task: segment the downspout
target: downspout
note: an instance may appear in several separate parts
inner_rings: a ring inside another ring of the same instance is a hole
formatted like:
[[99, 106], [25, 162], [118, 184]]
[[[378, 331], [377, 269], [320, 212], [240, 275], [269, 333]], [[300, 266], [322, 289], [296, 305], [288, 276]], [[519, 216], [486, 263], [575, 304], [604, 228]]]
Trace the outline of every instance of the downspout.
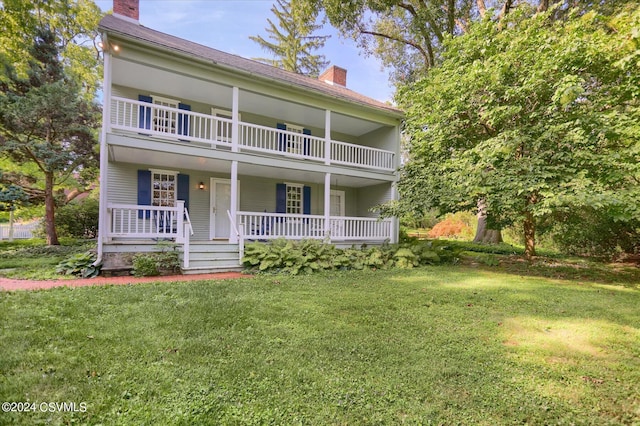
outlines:
[[103, 101], [102, 126], [100, 136], [100, 172], [99, 215], [98, 233], [97, 250], [97, 258], [93, 266], [99, 265], [103, 259], [103, 243], [106, 237], [107, 199], [107, 172], [108, 166], [107, 129], [110, 124], [111, 84], [111, 55], [108, 48], [108, 43], [107, 34], [102, 35], [104, 61], [103, 68]]

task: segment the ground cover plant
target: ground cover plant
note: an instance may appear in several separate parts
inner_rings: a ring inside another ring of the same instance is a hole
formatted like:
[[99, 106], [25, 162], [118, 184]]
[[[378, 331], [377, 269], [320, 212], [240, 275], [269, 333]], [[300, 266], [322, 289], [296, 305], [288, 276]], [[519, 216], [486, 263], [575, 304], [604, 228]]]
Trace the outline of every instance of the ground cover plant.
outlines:
[[640, 281], [571, 281], [504, 273], [502, 267], [437, 265], [408, 270], [340, 271], [299, 276], [262, 274], [252, 279], [84, 288], [61, 288], [45, 291], [0, 293], [0, 396], [3, 401], [70, 401], [87, 404], [85, 413], [1, 413], [2, 423], [177, 424], [558, 424], [637, 424], [640, 418]]
[[67, 238], [60, 238], [60, 246], [47, 246], [43, 239], [16, 240], [12, 242], [0, 241], [0, 277], [24, 279], [48, 279], [73, 278], [73, 276], [58, 272], [58, 265], [64, 261], [95, 248], [95, 241], [89, 240], [79, 240]]

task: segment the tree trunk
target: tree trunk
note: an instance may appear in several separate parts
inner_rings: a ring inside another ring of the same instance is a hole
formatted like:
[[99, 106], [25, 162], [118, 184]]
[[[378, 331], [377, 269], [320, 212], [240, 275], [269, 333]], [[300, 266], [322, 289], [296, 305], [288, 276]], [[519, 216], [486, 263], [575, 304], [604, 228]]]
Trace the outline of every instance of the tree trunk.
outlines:
[[55, 200], [53, 195], [54, 177], [52, 172], [45, 172], [45, 221], [46, 241], [47, 245], [59, 245], [58, 237], [55, 226]]
[[482, 243], [497, 244], [502, 242], [501, 229], [491, 229], [487, 228], [487, 220], [486, 203], [484, 199], [480, 199], [477, 204], [478, 208], [477, 218], [478, 222], [477, 227], [477, 231], [475, 236], [473, 242], [478, 243]]
[[531, 212], [527, 211], [525, 214], [525, 218], [523, 226], [524, 230], [525, 250], [525, 257], [530, 260], [534, 256], [536, 255], [535, 250], [535, 224], [533, 216]]

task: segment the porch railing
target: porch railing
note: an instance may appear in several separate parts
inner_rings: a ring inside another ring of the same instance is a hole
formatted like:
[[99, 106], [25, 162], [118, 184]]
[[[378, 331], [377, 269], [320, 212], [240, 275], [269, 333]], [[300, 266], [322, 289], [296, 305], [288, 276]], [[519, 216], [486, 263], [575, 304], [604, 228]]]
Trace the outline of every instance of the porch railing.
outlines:
[[[327, 142], [325, 138], [243, 122], [239, 122], [238, 148], [242, 151], [268, 153], [284, 157], [304, 159], [323, 163], [328, 160], [330, 164], [334, 164], [388, 171], [394, 170], [394, 152], [355, 144], [331, 140]], [[111, 128], [150, 136], [205, 143], [217, 146], [230, 147], [232, 142], [232, 120], [220, 117], [118, 97], [111, 97]], [[327, 149], [330, 154], [327, 159]]]
[[184, 201], [177, 201], [175, 207], [163, 206], [147, 206], [109, 203], [107, 207], [108, 226], [107, 233], [107, 238], [135, 238], [146, 239], [150, 238], [161, 239], [174, 239], [178, 243], [183, 243], [192, 231], [189, 219], [185, 220], [185, 214]]
[[325, 229], [325, 216], [309, 215], [249, 212], [242, 211], [237, 213], [238, 225], [244, 239], [249, 240], [264, 240], [281, 238], [290, 239], [321, 239], [328, 236], [332, 241], [383, 241], [391, 238], [392, 223], [391, 219], [382, 219], [359, 217], [330, 217], [329, 229]]
[[111, 127], [115, 129], [134, 131], [140, 134], [161, 137], [169, 136], [175, 138], [217, 145], [231, 145], [231, 138], [232, 120], [225, 118], [158, 105], [146, 102], [117, 97], [111, 97]]

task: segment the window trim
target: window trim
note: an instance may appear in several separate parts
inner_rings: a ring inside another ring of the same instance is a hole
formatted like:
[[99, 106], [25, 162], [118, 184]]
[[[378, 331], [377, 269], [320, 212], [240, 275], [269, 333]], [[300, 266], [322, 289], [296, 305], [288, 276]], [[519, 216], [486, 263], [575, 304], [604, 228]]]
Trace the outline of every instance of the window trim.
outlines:
[[148, 169], [151, 173], [150, 185], [151, 185], [150, 192], [151, 196], [150, 205], [155, 206], [161, 206], [161, 204], [157, 204], [156, 198], [154, 195], [154, 175], [156, 174], [170, 176], [174, 176], [174, 184], [173, 205], [169, 207], [175, 207], [178, 199], [178, 176], [179, 172], [177, 171], [158, 169]]
[[[285, 214], [304, 214], [304, 184], [287, 182], [283, 182], [285, 185]], [[289, 204], [289, 187], [294, 187], [299, 189], [300, 193], [300, 199], [299, 212], [293, 213], [288, 212]]]

